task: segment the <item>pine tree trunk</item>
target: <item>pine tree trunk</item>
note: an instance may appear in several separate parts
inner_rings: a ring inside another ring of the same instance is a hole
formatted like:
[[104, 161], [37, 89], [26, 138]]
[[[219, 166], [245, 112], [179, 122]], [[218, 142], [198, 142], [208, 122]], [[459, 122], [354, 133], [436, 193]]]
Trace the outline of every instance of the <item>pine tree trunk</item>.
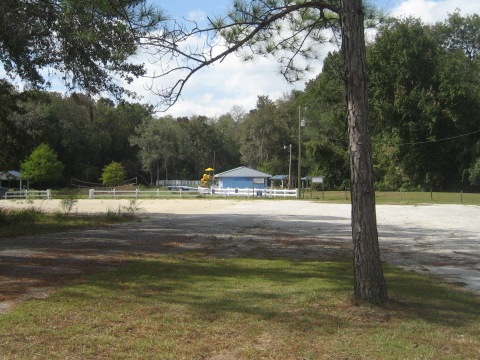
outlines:
[[371, 142], [371, 137], [369, 129], [369, 114], [366, 81], [366, 59], [362, 0], [342, 0], [341, 24], [342, 28], [342, 48], [345, 64], [346, 95], [348, 108], [348, 120], [351, 175], [352, 229], [354, 260], [354, 295], [356, 299], [363, 300], [376, 304], [384, 304], [387, 300], [387, 292], [380, 257], [375, 207], [375, 195], [373, 181], [373, 174]]

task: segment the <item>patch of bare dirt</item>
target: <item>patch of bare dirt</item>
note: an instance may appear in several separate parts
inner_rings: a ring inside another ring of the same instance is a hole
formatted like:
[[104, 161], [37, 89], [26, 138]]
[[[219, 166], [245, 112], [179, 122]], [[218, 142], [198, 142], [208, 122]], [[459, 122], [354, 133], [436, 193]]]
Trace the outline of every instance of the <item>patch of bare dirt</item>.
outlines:
[[312, 259], [337, 257], [348, 252], [349, 246], [344, 243], [320, 243], [313, 237], [272, 229], [270, 225], [244, 226], [249, 222], [249, 217], [240, 217], [230, 222], [224, 214], [224, 220], [219, 223], [217, 216], [153, 215], [148, 216], [142, 215], [142, 221], [112, 226], [100, 229], [78, 230], [61, 233], [4, 239], [0, 239], [0, 312], [10, 310], [19, 302], [33, 298], [43, 298], [60, 287], [82, 281], [86, 275], [106, 271], [113, 268], [130, 259], [152, 257], [195, 250], [214, 256], [225, 257], [245, 256], [254, 257], [279, 257]]
[[[220, 257], [238, 257], [308, 259], [317, 260], [351, 256], [350, 206], [301, 201], [244, 201], [222, 200], [209, 201], [199, 200], [157, 200], [140, 202], [141, 221], [101, 228], [5, 239], [0, 239], [0, 312], [8, 311], [21, 301], [33, 298], [43, 298], [60, 287], [82, 281], [86, 275], [110, 270], [131, 259], [154, 257], [193, 250]], [[480, 256], [480, 224], [480, 207], [449, 207], [427, 206], [423, 207], [379, 206], [377, 212], [381, 248], [384, 260], [414, 270], [438, 274], [448, 281], [465, 284], [468, 289], [480, 292], [480, 264], [474, 261]], [[89, 213], [115, 209], [127, 204], [121, 201], [80, 200], [76, 212]], [[34, 204], [47, 211], [58, 210], [59, 204], [53, 201]], [[14, 207], [32, 206], [16, 202], [8, 204]]]

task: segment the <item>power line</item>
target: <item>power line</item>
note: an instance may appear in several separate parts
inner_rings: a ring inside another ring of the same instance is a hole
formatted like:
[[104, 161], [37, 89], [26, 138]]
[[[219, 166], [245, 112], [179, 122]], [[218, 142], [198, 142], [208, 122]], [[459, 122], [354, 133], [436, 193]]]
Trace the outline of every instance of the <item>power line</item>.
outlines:
[[[423, 141], [418, 142], [400, 143], [391, 143], [388, 145], [398, 145], [396, 146], [403, 145], [416, 145], [432, 143], [441, 142], [459, 138], [469, 136], [475, 134], [480, 133], [480, 129], [475, 131], [459, 135], [449, 137], [440, 139]], [[349, 142], [348, 140], [340, 139], [327, 136], [327, 139], [345, 143], [348, 144]]]
[[480, 129], [469, 133], [454, 136], [441, 139], [432, 140], [417, 142], [403, 143], [397, 144], [400, 145], [416, 145], [432, 143], [441, 142], [455, 139], [472, 135], [478, 133], [480, 133]]

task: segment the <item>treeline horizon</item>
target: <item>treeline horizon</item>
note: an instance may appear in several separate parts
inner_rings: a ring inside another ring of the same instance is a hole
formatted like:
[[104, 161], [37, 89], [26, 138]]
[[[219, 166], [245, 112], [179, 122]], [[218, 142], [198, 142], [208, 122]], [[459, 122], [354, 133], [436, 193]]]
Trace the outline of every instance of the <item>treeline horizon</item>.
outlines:
[[[301, 149], [301, 176], [325, 176], [325, 190], [342, 190], [348, 187], [350, 172], [343, 68], [340, 53], [332, 52], [326, 57], [322, 71], [316, 78], [306, 83], [304, 91], [293, 91], [280, 99], [272, 100], [266, 95], [259, 96], [255, 108], [247, 111], [237, 106], [214, 119], [200, 115], [187, 117], [156, 116], [153, 106], [138, 103], [118, 102], [103, 98], [95, 100], [78, 93], [65, 96], [58, 93], [35, 90], [18, 91], [6, 79], [0, 80], [0, 129], [2, 136], [0, 171], [17, 170], [34, 149], [47, 143], [64, 166], [62, 176], [48, 185], [60, 187], [69, 185], [72, 178], [90, 182], [99, 182], [104, 167], [114, 161], [123, 164], [127, 178], [139, 177], [148, 186], [158, 180], [179, 179], [200, 180], [205, 168], [214, 167], [216, 173], [244, 165], [275, 175], [288, 174], [290, 162], [290, 144], [292, 149], [292, 178], [297, 179], [299, 140]], [[480, 19], [478, 15], [463, 17], [457, 12], [441, 23], [427, 25], [416, 19], [390, 20], [379, 27], [376, 40], [367, 46], [369, 88], [370, 126], [373, 143], [376, 190], [478, 191], [480, 187], [480, 32]], [[299, 126], [301, 120], [305, 120], [305, 126]]]

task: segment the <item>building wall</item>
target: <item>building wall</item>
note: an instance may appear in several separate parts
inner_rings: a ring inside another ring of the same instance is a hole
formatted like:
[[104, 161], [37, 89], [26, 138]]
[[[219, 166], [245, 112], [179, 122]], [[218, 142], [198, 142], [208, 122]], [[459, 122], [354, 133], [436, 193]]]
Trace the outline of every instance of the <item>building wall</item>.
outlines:
[[253, 184], [253, 178], [243, 178], [234, 177], [230, 178], [220, 178], [219, 181], [219, 187], [222, 188], [240, 188], [238, 189], [249, 188], [262, 189], [266, 188], [267, 179], [265, 179], [263, 184], [256, 184], [258, 183]]

